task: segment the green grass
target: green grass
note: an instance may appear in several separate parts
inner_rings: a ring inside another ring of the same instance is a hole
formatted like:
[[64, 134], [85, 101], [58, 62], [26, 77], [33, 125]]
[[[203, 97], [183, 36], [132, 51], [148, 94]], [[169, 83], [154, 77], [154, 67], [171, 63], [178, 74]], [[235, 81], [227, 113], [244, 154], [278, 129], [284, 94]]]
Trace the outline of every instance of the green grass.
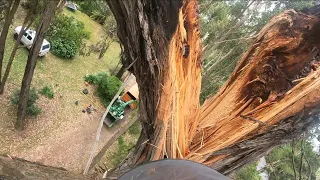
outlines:
[[128, 132], [132, 135], [138, 137], [141, 131], [141, 126], [139, 121], [136, 121], [133, 125], [129, 127]]
[[[72, 60], [67, 60], [61, 59], [49, 53], [44, 57], [38, 59], [31, 86], [40, 89], [46, 86], [52, 86], [56, 98], [51, 100], [45, 99], [39, 106], [45, 110], [40, 114], [40, 119], [46, 119], [52, 123], [47, 126], [42, 126], [35, 130], [35, 135], [22, 142], [15, 141], [15, 143], [9, 140], [16, 137], [15, 131], [13, 131], [13, 123], [16, 118], [16, 109], [8, 104], [9, 97], [15, 89], [20, 89], [25, 67], [27, 62], [29, 51], [25, 48], [19, 48], [12, 66], [5, 89], [4, 95], [0, 97], [1, 101], [0, 106], [2, 108], [0, 122], [0, 145], [0, 153], [11, 151], [14, 147], [25, 148], [29, 148], [34, 146], [40, 141], [40, 137], [45, 138], [46, 134], [58, 130], [62, 122], [71, 121], [78, 118], [82, 107], [87, 103], [91, 103], [91, 100], [95, 101], [95, 99], [89, 96], [84, 97], [81, 92], [83, 88], [87, 88], [84, 83], [83, 78], [85, 75], [97, 73], [103, 71], [108, 71], [108, 69], [114, 67], [118, 64], [119, 60], [120, 49], [119, 44], [114, 42], [109, 48], [102, 59], [98, 60], [98, 54], [92, 52], [90, 56], [77, 56]], [[74, 16], [85, 24], [85, 28], [91, 32], [91, 37], [87, 42], [93, 44], [99, 41], [104, 32], [103, 31], [101, 25], [93, 21], [84, 14], [80, 12], [76, 12]], [[7, 38], [3, 70], [4, 69], [15, 42], [13, 38], [13, 26], [11, 26]], [[22, 11], [19, 11], [17, 17], [14, 21], [15, 26], [21, 25], [21, 18], [24, 18]], [[74, 103], [76, 100], [80, 100], [81, 106], [75, 106]], [[16, 149], [14, 151], [20, 151]]]
[[110, 164], [113, 166], [111, 167], [113, 167], [119, 164], [122, 160], [126, 159], [125, 158], [128, 154], [131, 148], [132, 149], [134, 147], [135, 143], [133, 142], [127, 142], [127, 140], [125, 140], [124, 135], [123, 135], [118, 138], [118, 146], [117, 150], [113, 151], [111, 154]]

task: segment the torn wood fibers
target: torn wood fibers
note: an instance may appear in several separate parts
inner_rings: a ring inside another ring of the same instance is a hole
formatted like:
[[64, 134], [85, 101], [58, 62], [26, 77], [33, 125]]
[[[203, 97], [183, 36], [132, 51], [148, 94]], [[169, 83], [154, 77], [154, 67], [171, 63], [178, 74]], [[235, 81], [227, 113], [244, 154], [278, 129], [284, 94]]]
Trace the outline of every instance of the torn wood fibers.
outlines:
[[[154, 11], [149, 11], [149, 18], [143, 14], [145, 8], [156, 6], [157, 13], [164, 13], [163, 19], [166, 20], [166, 10], [171, 4], [167, 1], [151, 1], [137, 0], [128, 5], [113, 1], [109, 4], [117, 20], [119, 37], [125, 49], [129, 61], [138, 60], [131, 71], [136, 75], [140, 93], [140, 117], [144, 130], [135, 151], [137, 158], [135, 164], [151, 160], [156, 160], [164, 158], [184, 158], [215, 167], [217, 163], [227, 159], [226, 168], [230, 162], [234, 163], [242, 158], [235, 158], [231, 151], [220, 151], [236, 146], [241, 149], [240, 144], [247, 141], [255, 142], [256, 137], [265, 135], [280, 124], [289, 119], [294, 122], [294, 117], [310, 117], [304, 115], [315, 111], [319, 105], [320, 101], [320, 70], [319, 66], [320, 26], [319, 16], [311, 12], [297, 12], [293, 10], [288, 10], [272, 18], [259, 33], [252, 45], [239, 61], [237, 66], [230, 78], [215, 96], [211, 97], [201, 107], [199, 101], [201, 82], [201, 49], [198, 4], [196, 0], [184, 0], [178, 10], [176, 26], [166, 45], [166, 41], [156, 37], [167, 27], [161, 25]], [[134, 39], [134, 37], [140, 37], [133, 24], [123, 24], [124, 19], [135, 23], [134, 16], [126, 16], [136, 12], [135, 6], [137, 6], [141, 33], [146, 46], [141, 48], [131, 45], [142, 39]], [[271, 137], [263, 147], [268, 148], [278, 145]], [[304, 123], [299, 129], [305, 129], [311, 123]], [[255, 158], [267, 150], [261, 148]], [[142, 67], [150, 67], [148, 71], [141, 71]]]
[[[320, 76], [319, 61], [320, 25], [318, 17], [291, 10], [286, 11], [272, 19], [260, 32], [257, 38], [247, 52], [240, 60], [237, 67], [228, 81], [215, 96], [209, 99], [199, 109], [200, 79], [200, 56], [201, 48], [199, 34], [199, 23], [196, 3], [190, 1], [184, 11], [180, 10], [178, 26], [169, 46], [169, 67], [163, 72], [166, 76], [161, 95], [157, 120], [156, 124], [164, 124], [163, 131], [159, 136], [161, 137], [157, 144], [157, 151], [154, 155], [153, 160], [160, 159], [165, 155], [171, 158], [184, 158], [209, 165], [220, 159], [216, 157], [209, 158], [214, 152], [249, 138], [256, 134], [263, 134], [272, 126], [289, 117], [297, 115], [307, 108], [313, 108], [320, 103]], [[219, 157], [223, 158], [229, 155], [226, 154]]]

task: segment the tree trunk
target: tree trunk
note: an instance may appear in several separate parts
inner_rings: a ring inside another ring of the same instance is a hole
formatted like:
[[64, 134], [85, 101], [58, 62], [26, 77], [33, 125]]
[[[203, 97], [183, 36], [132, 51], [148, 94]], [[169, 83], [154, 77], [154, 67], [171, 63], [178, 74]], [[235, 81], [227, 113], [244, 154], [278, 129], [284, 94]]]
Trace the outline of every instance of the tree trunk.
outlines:
[[320, 108], [320, 83], [319, 54], [320, 38], [319, 34], [320, 26], [320, 18], [316, 16], [320, 10], [320, 5], [303, 12], [287, 11], [275, 17], [262, 29], [254, 43], [240, 60], [234, 72], [226, 83], [216, 95], [206, 101], [202, 107], [199, 106], [200, 80], [200, 46], [198, 13], [196, 0], [173, 1], [165, 0], [161, 1], [137, 0], [130, 1], [107, 1], [118, 23], [118, 33], [129, 63], [135, 62], [131, 70], [135, 75], [139, 85], [140, 97], [139, 110], [143, 128], [135, 149], [121, 165], [112, 173], [123, 172], [140, 163], [165, 158], [184, 158], [208, 165], [225, 174], [229, 173], [247, 163], [260, 157], [278, 145], [289, 142], [291, 138], [297, 137], [315, 123], [319, 123]]
[[262, 156], [274, 147], [289, 141], [294, 137], [298, 136], [311, 125], [318, 122], [316, 116], [320, 113], [317, 109], [320, 103], [320, 85], [319, 54], [320, 37], [316, 34], [320, 29], [318, 13], [319, 7], [311, 8], [306, 12], [287, 11], [275, 17], [263, 28], [246, 54], [242, 57], [230, 78], [218, 93], [213, 97], [207, 100], [200, 109], [199, 104], [200, 80], [200, 55], [201, 49], [199, 37], [199, 24], [197, 2], [192, 0], [170, 1], [159, 1], [134, 0], [130, 1], [107, 1], [117, 21], [119, 39], [123, 45], [127, 63], [137, 60], [131, 70], [136, 77], [140, 93], [139, 111], [143, 129], [141, 135], [134, 151], [128, 159], [120, 165], [116, 171], [126, 170], [140, 163], [165, 158], [183, 158], [206, 164], [215, 168], [225, 174], [229, 173], [245, 164]]
[[25, 32], [27, 28], [28, 29], [31, 26], [32, 22], [28, 23], [30, 24], [26, 26], [27, 20], [28, 22], [28, 17], [26, 17], [22, 26], [22, 28], [16, 40], [15, 44], [13, 48], [9, 59], [7, 65], [5, 69], [5, 72], [1, 80], [1, 76], [0, 78], [0, 95], [2, 95], [4, 91], [5, 85], [10, 72], [13, 61], [15, 57], [17, 51], [19, 47], [22, 36]]
[[57, 5], [60, 1], [49, 1], [42, 16], [36, 32], [37, 32], [34, 42], [29, 54], [27, 64], [26, 66], [21, 88], [19, 99], [18, 109], [17, 120], [15, 126], [16, 130], [23, 130], [24, 128], [24, 122], [26, 115], [27, 102], [28, 100], [30, 87], [35, 67], [36, 67], [36, 63], [44, 37], [44, 35], [46, 32], [50, 24], [52, 18], [56, 9]]
[[[1, 30], [0, 41], [0, 85], [1, 83], [2, 70], [4, 55], [6, 40], [9, 28], [15, 13], [18, 8], [20, 1], [21, 0], [9, 0], [9, 5], [6, 11], [6, 16], [2, 31]], [[12, 4], [13, 2], [13, 6]]]
[[17, 158], [13, 158], [0, 156], [0, 179], [6, 180], [8, 179], [12, 179], [35, 180], [49, 180], [47, 179], [56, 180], [85, 180], [94, 179], [94, 175], [89, 176], [85, 176], [73, 174], [69, 172], [62, 168], [52, 167], [43, 165], [43, 164], [31, 162], [21, 159]]

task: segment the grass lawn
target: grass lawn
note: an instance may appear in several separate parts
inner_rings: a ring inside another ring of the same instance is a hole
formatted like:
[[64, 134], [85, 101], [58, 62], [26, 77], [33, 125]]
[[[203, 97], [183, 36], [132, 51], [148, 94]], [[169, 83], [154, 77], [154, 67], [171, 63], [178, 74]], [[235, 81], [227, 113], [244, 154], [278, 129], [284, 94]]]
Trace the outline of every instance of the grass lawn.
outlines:
[[[14, 90], [20, 88], [25, 66], [27, 61], [28, 51], [26, 48], [19, 49], [13, 63], [6, 87], [4, 95], [0, 96], [0, 154], [8, 154], [21, 157], [33, 161], [38, 161], [46, 164], [65, 167], [70, 170], [79, 171], [84, 165], [82, 161], [86, 159], [89, 153], [90, 144], [84, 147], [80, 143], [93, 142], [90, 138], [93, 137], [96, 129], [96, 122], [100, 117], [104, 110], [98, 98], [93, 95], [93, 89], [85, 85], [83, 79], [84, 75], [105, 71], [116, 66], [119, 61], [120, 48], [118, 43], [112, 43], [106, 53], [103, 59], [98, 60], [98, 54], [93, 53], [89, 56], [78, 56], [71, 60], [65, 60], [57, 57], [50, 53], [38, 60], [33, 79], [32, 86], [39, 90], [45, 86], [52, 86], [56, 95], [52, 100], [41, 96], [37, 104], [44, 111], [36, 118], [28, 116], [26, 129], [22, 132], [18, 132], [14, 130], [14, 122], [16, 118], [16, 108], [10, 104], [10, 96]], [[101, 25], [92, 20], [86, 15], [77, 10], [75, 13], [65, 10], [64, 14], [72, 16], [84, 23], [87, 30], [91, 32], [91, 36], [87, 43], [94, 44], [98, 42], [104, 34]], [[7, 39], [5, 56], [6, 61], [14, 44], [13, 33], [13, 25]], [[92, 115], [85, 115], [80, 111], [88, 104], [92, 104], [97, 108], [97, 112]], [[24, 15], [18, 14], [14, 22], [15, 26], [19, 25]], [[85, 88], [89, 88], [89, 95], [85, 96], [80, 92]], [[70, 153], [69, 160], [66, 162], [66, 157]], [[78, 100], [79, 106], [73, 103]], [[69, 146], [76, 148], [71, 150]]]

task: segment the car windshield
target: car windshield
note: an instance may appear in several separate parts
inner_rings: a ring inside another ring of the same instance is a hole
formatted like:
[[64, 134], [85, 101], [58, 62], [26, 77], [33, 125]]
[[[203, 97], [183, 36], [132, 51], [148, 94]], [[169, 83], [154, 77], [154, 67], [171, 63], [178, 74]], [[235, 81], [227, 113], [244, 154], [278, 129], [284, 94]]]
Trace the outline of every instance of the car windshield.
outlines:
[[42, 50], [44, 50], [50, 48], [50, 45], [48, 43], [46, 46], [45, 44], [42, 48]]

